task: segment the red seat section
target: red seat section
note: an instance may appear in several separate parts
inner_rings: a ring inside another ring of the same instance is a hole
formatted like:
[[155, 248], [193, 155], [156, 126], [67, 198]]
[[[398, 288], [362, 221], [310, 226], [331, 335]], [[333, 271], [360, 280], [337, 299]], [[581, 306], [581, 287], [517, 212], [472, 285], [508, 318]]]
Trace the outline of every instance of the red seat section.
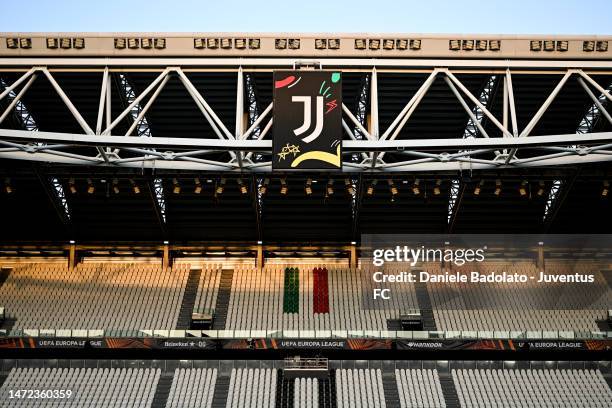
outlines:
[[328, 276], [328, 272], [326, 268], [317, 268], [319, 267], [313, 269], [313, 311], [315, 314], [320, 313], [329, 313], [329, 293]]

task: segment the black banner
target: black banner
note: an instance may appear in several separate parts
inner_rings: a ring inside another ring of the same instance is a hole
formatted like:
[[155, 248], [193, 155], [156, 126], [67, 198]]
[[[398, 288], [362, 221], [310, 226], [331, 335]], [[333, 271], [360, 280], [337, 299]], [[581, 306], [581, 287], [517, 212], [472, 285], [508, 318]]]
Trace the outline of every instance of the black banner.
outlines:
[[291, 169], [341, 169], [342, 111], [342, 96], [341, 73], [337, 71], [274, 71], [274, 128], [272, 165], [274, 169], [286, 170]]
[[207, 351], [226, 350], [347, 350], [359, 351], [378, 350], [419, 351], [457, 351], [461, 350], [484, 351], [532, 352], [537, 351], [579, 351], [590, 352], [603, 351], [607, 352], [612, 351], [612, 339], [540, 340], [494, 339], [421, 339], [417, 340], [403, 339], [281, 339], [260, 338], [238, 339], [182, 338], [105, 338], [87, 339], [73, 338], [8, 337], [0, 339], [0, 349], [138, 349], [161, 350], [203, 350]]

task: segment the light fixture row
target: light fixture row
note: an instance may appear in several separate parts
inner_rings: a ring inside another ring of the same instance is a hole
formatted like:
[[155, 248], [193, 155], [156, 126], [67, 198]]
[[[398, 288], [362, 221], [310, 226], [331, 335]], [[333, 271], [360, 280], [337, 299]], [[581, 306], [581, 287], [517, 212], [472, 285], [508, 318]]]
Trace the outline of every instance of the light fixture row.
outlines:
[[500, 51], [501, 47], [501, 40], [465, 40], [453, 39], [449, 41], [449, 50], [453, 51], [457, 51], [461, 50], [466, 51], [470, 51], [475, 50], [480, 51], [484, 51], [488, 50], [493, 51]]
[[[359, 38], [354, 40], [354, 50], [420, 50], [422, 46], [422, 39], [401, 39]], [[195, 49], [259, 49], [261, 45], [261, 38], [193, 38], [193, 45]], [[502, 40], [450, 39], [449, 44], [449, 50], [454, 51], [487, 51], [501, 51]], [[166, 49], [166, 38], [132, 37], [114, 38], [114, 49]], [[45, 42], [48, 49], [85, 49], [85, 38], [47, 37]], [[554, 51], [565, 52], [569, 50], [569, 40], [530, 40], [530, 50], [534, 52], [545, 51], [550, 52]], [[277, 50], [296, 50], [301, 48], [302, 39], [297, 38], [276, 38], [274, 43]], [[318, 38], [314, 40], [315, 50], [336, 50], [340, 49], [341, 42], [340, 38]], [[32, 49], [32, 38], [26, 37], [11, 37], [6, 39], [6, 45], [8, 49]], [[607, 40], [584, 40], [582, 50], [586, 52], [607, 52], [609, 45]]]
[[166, 38], [146, 38], [114, 38], [114, 45], [115, 49], [125, 49], [126, 47], [129, 49], [166, 49]]

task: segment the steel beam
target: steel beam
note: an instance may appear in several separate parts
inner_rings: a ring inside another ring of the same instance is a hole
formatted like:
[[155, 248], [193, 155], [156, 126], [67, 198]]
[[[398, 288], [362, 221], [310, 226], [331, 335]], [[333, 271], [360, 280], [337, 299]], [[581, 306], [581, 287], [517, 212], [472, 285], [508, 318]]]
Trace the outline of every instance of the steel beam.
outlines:
[[[535, 69], [612, 69], [612, 61], [604, 60], [519, 59], [512, 60], [504, 59], [472, 59], [458, 58], [454, 59], [408, 58], [317, 58], [317, 62], [328, 68], [360, 68], [369, 73], [374, 66], [378, 69], [385, 68], [398, 68], [403, 69], [424, 67], [428, 68], [443, 67], [455, 68], [496, 69], [516, 68]], [[29, 67], [42, 65], [72, 69], [78, 67], [119, 67], [123, 68], [138, 67], [157, 68], [170, 66], [191, 67], [227, 67], [236, 68], [265, 67], [271, 70], [279, 68], [292, 69], [296, 61], [295, 57], [281, 58], [267, 58], [263, 57], [249, 58], [242, 57], [216, 58], [167, 58], [163, 57], [159, 58], [143, 57], [139, 58], [103, 57], [81, 58], [38, 58], [34, 57], [16, 58], [10, 58], [2, 57], [0, 61], [0, 66], [7, 67]]]

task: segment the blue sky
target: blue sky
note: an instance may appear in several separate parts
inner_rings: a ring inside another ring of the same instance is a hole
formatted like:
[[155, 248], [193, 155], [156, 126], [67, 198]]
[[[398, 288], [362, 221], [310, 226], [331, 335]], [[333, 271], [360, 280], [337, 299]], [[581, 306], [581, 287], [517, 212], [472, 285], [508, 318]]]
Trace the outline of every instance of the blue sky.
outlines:
[[149, 0], [83, 0], [79, 1], [61, 0], [24, 0], [20, 1], [0, 0], [0, 31], [219, 31], [270, 32], [281, 31], [304, 32], [397, 32], [420, 33], [579, 34], [612, 34], [612, 0], [492, 0], [488, 1], [408, 0], [335, 1], [331, 0], [280, 1], [276, 0], [229, 0], [215, 1], [175, 0], [171, 1]]

